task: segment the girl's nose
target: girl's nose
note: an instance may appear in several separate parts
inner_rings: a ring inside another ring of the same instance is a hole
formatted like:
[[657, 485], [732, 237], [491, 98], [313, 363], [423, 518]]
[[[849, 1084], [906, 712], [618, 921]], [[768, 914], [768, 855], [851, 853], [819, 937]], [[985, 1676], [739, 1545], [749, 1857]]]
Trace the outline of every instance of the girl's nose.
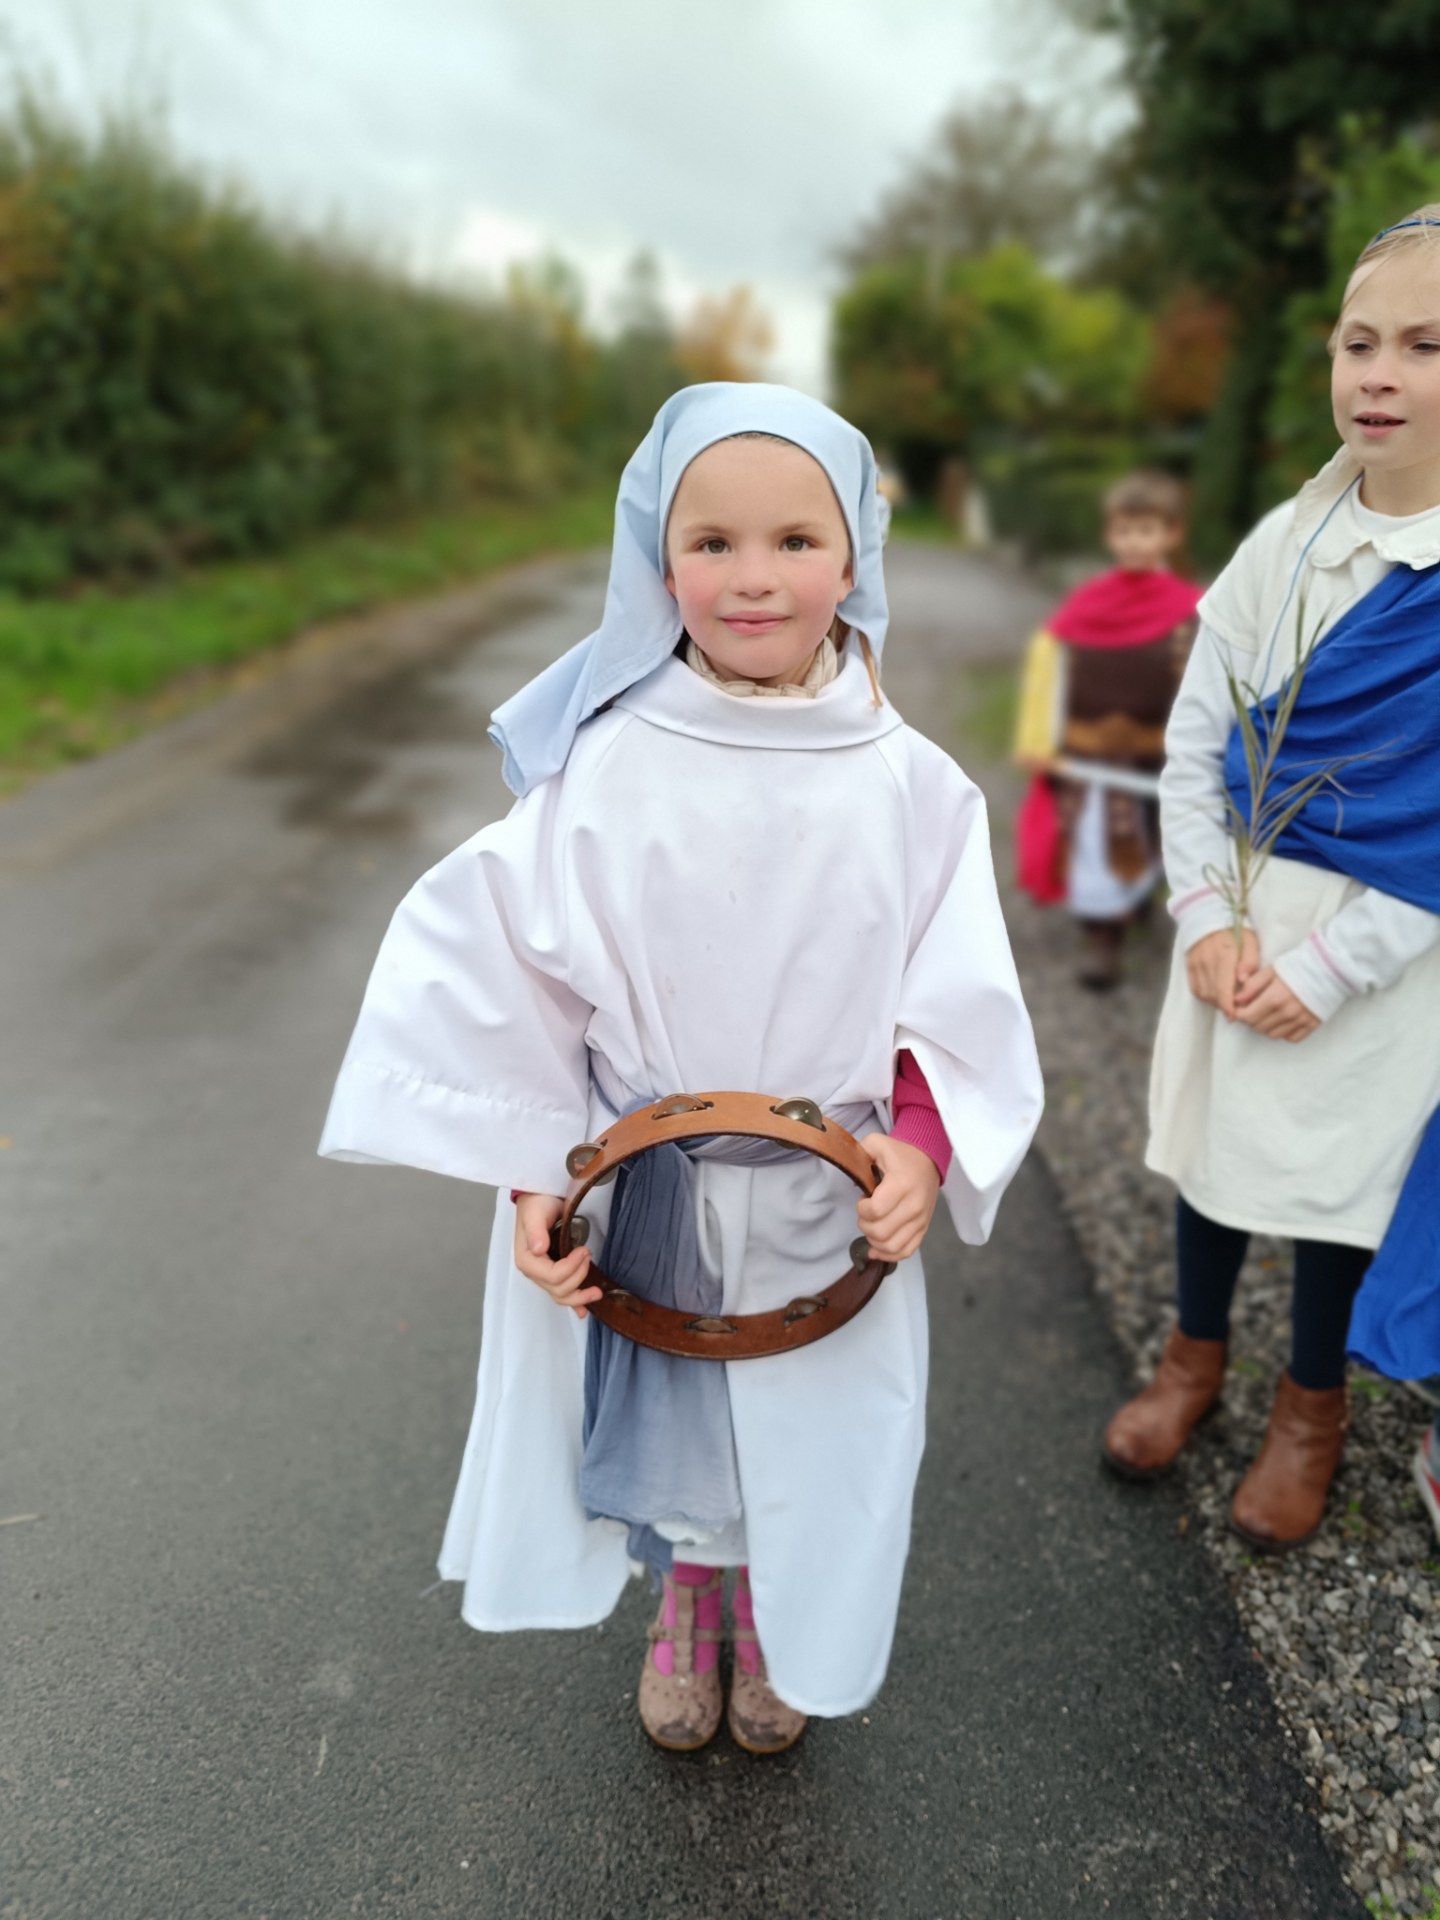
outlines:
[[754, 597], [773, 591], [777, 585], [776, 570], [772, 556], [768, 553], [743, 554], [739, 555], [733, 583], [735, 591], [747, 596]]

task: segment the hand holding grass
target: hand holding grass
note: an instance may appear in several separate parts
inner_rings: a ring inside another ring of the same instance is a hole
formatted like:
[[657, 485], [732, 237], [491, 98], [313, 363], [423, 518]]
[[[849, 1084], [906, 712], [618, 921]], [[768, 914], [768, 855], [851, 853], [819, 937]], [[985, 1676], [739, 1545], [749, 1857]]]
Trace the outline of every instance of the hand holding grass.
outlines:
[[1288, 827], [1312, 800], [1323, 794], [1334, 799], [1336, 833], [1342, 828], [1344, 788], [1340, 775], [1372, 754], [1345, 755], [1328, 762], [1296, 762], [1281, 778], [1280, 753], [1321, 629], [1305, 638], [1305, 601], [1302, 593], [1297, 614], [1293, 665], [1269, 712], [1256, 689], [1227, 665], [1225, 673], [1247, 769], [1248, 807], [1242, 809], [1226, 791], [1225, 804], [1233, 870], [1206, 869], [1206, 877], [1230, 906], [1233, 926], [1196, 942], [1187, 955], [1187, 976], [1194, 995], [1263, 1037], [1295, 1043], [1309, 1036], [1321, 1022], [1271, 966], [1260, 966], [1257, 938], [1246, 923], [1258, 878]]
[[1237, 1017], [1237, 992], [1248, 984], [1260, 969], [1258, 942], [1252, 929], [1243, 928], [1238, 937], [1229, 930], [1222, 929], [1196, 942], [1186, 954], [1187, 977], [1192, 993], [1203, 1002], [1217, 1008], [1229, 1022]]

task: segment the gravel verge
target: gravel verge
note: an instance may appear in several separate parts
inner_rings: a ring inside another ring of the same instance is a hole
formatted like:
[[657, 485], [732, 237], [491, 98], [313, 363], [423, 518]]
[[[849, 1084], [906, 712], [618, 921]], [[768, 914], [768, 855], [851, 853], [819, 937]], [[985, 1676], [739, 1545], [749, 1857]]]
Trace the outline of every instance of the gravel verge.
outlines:
[[[1225, 1574], [1347, 1879], [1376, 1914], [1440, 1919], [1440, 1548], [1410, 1477], [1411, 1456], [1429, 1410], [1414, 1391], [1352, 1371], [1352, 1428], [1326, 1524], [1311, 1545], [1280, 1560], [1255, 1556], [1227, 1528], [1229, 1498], [1263, 1437], [1275, 1380], [1288, 1359], [1290, 1269], [1287, 1245], [1256, 1238], [1238, 1291], [1224, 1406], [1197, 1434], [1182, 1462], [1190, 1528], [1197, 1529]], [[1110, 996], [1087, 994], [1075, 984], [1076, 930], [1063, 911], [1042, 911], [1006, 887], [1007, 916], [1045, 1070], [1048, 1099], [1039, 1141], [1094, 1274], [1097, 1290], [1140, 1382], [1148, 1378], [1174, 1320], [1173, 1187], [1144, 1168], [1150, 1052], [1168, 967], [1170, 924], [1163, 912], [1127, 946], [1125, 982]], [[1002, 880], [1011, 858], [1006, 830], [1018, 792], [1009, 774], [988, 780]]]

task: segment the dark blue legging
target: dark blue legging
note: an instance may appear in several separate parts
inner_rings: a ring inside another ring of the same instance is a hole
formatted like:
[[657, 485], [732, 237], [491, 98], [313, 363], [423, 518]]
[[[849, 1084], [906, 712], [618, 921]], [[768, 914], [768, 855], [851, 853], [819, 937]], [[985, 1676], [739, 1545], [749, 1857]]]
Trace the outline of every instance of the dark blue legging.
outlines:
[[[1295, 1240], [1290, 1375], [1299, 1387], [1324, 1391], [1344, 1384], [1345, 1344], [1353, 1299], [1373, 1255], [1370, 1250], [1319, 1241]], [[1177, 1206], [1177, 1251], [1180, 1329], [1192, 1338], [1215, 1340], [1227, 1338], [1231, 1303], [1250, 1237], [1248, 1232], [1221, 1225], [1195, 1210], [1181, 1197]]]

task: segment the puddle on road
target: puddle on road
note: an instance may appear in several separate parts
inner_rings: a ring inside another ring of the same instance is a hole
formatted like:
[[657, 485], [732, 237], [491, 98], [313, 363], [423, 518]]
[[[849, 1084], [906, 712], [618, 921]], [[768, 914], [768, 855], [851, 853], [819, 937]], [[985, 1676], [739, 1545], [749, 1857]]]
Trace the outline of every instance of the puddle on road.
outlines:
[[[397, 663], [341, 694], [321, 712], [254, 752], [238, 766], [242, 775], [291, 784], [280, 816], [286, 825], [366, 839], [399, 838], [414, 830], [422, 801], [443, 782], [443, 773], [406, 770], [403, 797], [369, 807], [357, 804], [370, 785], [392, 770], [397, 749], [418, 746], [483, 746], [489, 715], [446, 689], [442, 682], [470, 650], [491, 636], [553, 609], [556, 597], [530, 589], [499, 593], [457, 632], [427, 644], [422, 657]], [[415, 616], [423, 631], [426, 613]]]

